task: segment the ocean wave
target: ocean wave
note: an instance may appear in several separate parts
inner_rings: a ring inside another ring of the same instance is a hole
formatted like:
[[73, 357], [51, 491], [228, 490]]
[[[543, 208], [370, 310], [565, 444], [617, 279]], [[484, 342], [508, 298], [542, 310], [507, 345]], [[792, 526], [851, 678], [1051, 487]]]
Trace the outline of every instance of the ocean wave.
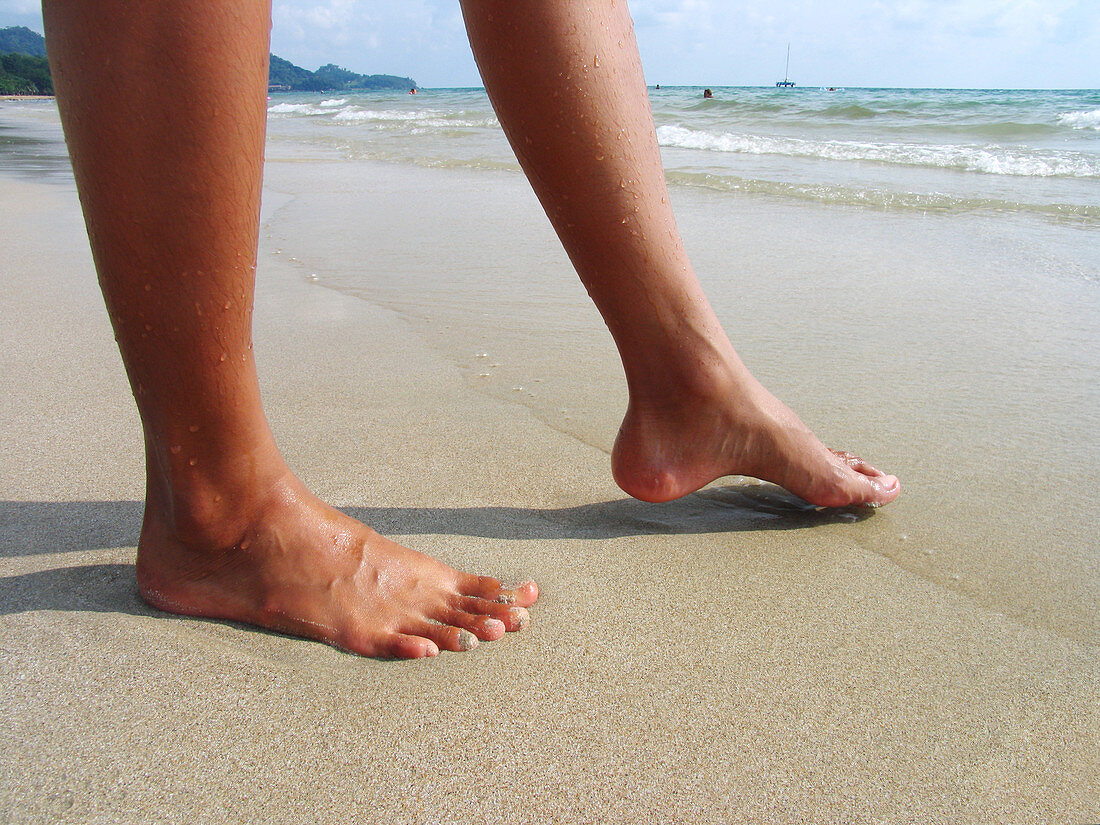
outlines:
[[671, 171], [666, 175], [670, 184], [718, 191], [782, 197], [841, 206], [863, 207], [877, 210], [948, 214], [969, 213], [1028, 213], [1047, 218], [1091, 227], [1100, 226], [1100, 207], [1077, 204], [1055, 203], [1032, 203], [992, 197], [966, 197], [937, 192], [917, 192], [895, 191], [882, 187], [854, 187], [832, 184], [805, 184], [696, 172]]
[[347, 98], [341, 98], [339, 99], [327, 99], [320, 102], [319, 106], [323, 108], [333, 108], [345, 105], [347, 102]]
[[809, 140], [798, 138], [700, 131], [672, 125], [663, 125], [656, 130], [661, 146], [737, 154], [774, 155], [840, 161], [868, 161], [898, 165], [952, 169], [990, 174], [1032, 177], [1064, 177], [1085, 178], [1100, 177], [1100, 159], [1083, 153], [1047, 150], [1019, 150], [1006, 147], [950, 144], [932, 145], [884, 142], [880, 143], [831, 140]]
[[819, 114], [826, 116], [844, 119], [851, 119], [862, 120], [876, 117], [882, 114], [882, 112], [857, 104], [850, 104], [846, 105], [830, 106], [821, 110]]
[[1100, 109], [1096, 109], [1089, 111], [1079, 111], [1063, 113], [1058, 116], [1058, 122], [1062, 125], [1075, 129], [1088, 129], [1100, 131]]
[[348, 107], [339, 111], [332, 116], [333, 120], [346, 123], [372, 123], [379, 126], [391, 124], [399, 128], [407, 128], [411, 133], [420, 134], [433, 129], [449, 130], [494, 127], [497, 121], [491, 118], [481, 119], [468, 119], [451, 112], [428, 110], [409, 111], [393, 110], [367, 110]]
[[400, 110], [394, 109], [380, 110], [362, 109], [354, 107], [343, 108], [332, 117], [336, 120], [367, 121], [396, 121], [400, 122], [421, 121], [440, 118], [445, 112], [430, 110]]
[[273, 104], [268, 109], [268, 114], [283, 115], [311, 115], [328, 114], [325, 110], [314, 104], [308, 103], [284, 103]]

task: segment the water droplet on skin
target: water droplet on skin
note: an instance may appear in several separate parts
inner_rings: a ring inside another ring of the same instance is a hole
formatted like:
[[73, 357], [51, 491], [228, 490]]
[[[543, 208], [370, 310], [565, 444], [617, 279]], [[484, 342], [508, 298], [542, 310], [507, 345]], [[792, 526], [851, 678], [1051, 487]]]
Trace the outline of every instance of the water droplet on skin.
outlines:
[[223, 498], [219, 495], [215, 495], [213, 498], [214, 503], [220, 503], [222, 499]]
[[180, 453], [182, 449], [182, 445], [171, 445], [170, 448], [170, 453], [176, 455]]
[[522, 392], [524, 388], [521, 386], [513, 386], [512, 389], [513, 391]]
[[242, 551], [247, 549], [250, 544], [250, 540], [247, 538], [243, 538], [240, 543], [239, 546]]
[[226, 353], [222, 353], [219, 357], [219, 362], [223, 363], [227, 360], [227, 356], [228, 357]]
[[598, 55], [595, 55], [593, 61], [593, 65], [598, 68], [600, 65], [600, 59]]
[[200, 428], [199, 425], [190, 425], [188, 428], [189, 432], [194, 433], [198, 432]]
[[189, 466], [195, 466], [197, 463], [197, 459], [195, 458], [191, 458], [188, 462]]
[[232, 306], [232, 302], [230, 301], [226, 301], [223, 306], [224, 311], [225, 310], [229, 310]]

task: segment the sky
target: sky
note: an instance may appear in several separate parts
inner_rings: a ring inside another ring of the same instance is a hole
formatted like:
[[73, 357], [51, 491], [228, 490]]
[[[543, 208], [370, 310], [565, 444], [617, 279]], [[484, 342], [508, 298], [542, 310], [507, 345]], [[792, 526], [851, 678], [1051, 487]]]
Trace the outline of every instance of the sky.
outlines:
[[[667, 85], [770, 85], [783, 77], [788, 42], [791, 47], [790, 77], [801, 85], [970, 88], [1100, 88], [1100, 0], [734, 0], [634, 0], [630, 3], [648, 83]], [[480, 86], [480, 80], [465, 36], [457, 0], [273, 0], [272, 52], [310, 70], [329, 62], [364, 74], [380, 73], [408, 76], [424, 87]], [[42, 32], [41, 13], [33, 0], [0, 0], [0, 26], [23, 25]]]

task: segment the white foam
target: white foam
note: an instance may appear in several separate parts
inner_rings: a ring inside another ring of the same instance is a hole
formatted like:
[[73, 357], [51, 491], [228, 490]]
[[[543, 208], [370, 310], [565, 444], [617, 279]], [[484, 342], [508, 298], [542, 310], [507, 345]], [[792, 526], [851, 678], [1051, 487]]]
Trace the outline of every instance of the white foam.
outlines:
[[1089, 129], [1100, 131], [1100, 109], [1095, 109], [1090, 111], [1079, 111], [1063, 113], [1058, 116], [1058, 121], [1061, 125], [1068, 126], [1074, 129]]
[[346, 97], [341, 99], [328, 99], [320, 102], [319, 106], [323, 108], [333, 108], [345, 105], [347, 101]]
[[333, 118], [337, 120], [366, 121], [403, 121], [407, 122], [422, 121], [438, 117], [443, 113], [430, 110], [407, 111], [403, 110], [367, 110], [348, 107], [335, 114]]
[[1100, 159], [1086, 153], [1046, 150], [1022, 150], [992, 145], [947, 144], [939, 145], [822, 140], [699, 131], [672, 125], [663, 125], [657, 131], [661, 146], [721, 152], [763, 155], [775, 155], [843, 161], [870, 161], [911, 166], [956, 169], [1000, 175], [1039, 177], [1100, 177]]
[[302, 103], [278, 103], [268, 108], [268, 114], [292, 114], [313, 115], [322, 113], [322, 110], [312, 104]]

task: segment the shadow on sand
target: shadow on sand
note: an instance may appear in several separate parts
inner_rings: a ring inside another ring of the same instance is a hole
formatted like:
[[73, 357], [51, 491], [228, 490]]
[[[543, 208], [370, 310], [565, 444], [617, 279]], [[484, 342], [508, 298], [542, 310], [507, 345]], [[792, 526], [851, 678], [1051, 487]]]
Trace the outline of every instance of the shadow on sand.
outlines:
[[[661, 534], [680, 535], [798, 529], [862, 520], [871, 514], [867, 509], [817, 509], [769, 484], [711, 488], [667, 504], [649, 504], [629, 498], [556, 509], [509, 507], [428, 508], [372, 507], [345, 507], [343, 511], [387, 535], [455, 535], [506, 540], [595, 540]], [[134, 547], [139, 533], [144, 503], [136, 501], [92, 502], [28, 502], [0, 501], [0, 559]], [[164, 615], [144, 604], [137, 592], [131, 563], [59, 566], [52, 569], [0, 577], [0, 615], [41, 610], [119, 612], [140, 615]]]

